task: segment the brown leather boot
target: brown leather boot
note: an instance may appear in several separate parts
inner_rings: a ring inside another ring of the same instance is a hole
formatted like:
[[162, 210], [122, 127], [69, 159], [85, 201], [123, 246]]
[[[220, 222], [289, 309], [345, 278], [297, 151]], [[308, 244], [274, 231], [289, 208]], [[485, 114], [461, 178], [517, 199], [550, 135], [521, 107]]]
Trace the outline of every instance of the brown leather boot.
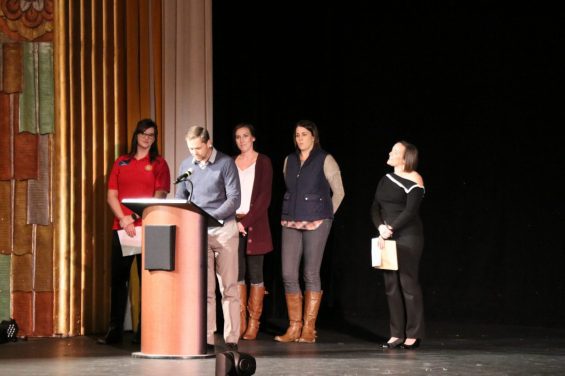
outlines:
[[249, 316], [249, 320], [246, 332], [243, 336], [243, 339], [248, 340], [253, 340], [256, 338], [259, 328], [260, 323], [259, 318], [261, 317], [263, 306], [263, 300], [265, 293], [265, 287], [261, 286], [251, 285], [250, 289], [248, 306]]
[[240, 297], [240, 338], [242, 337], [246, 330], [247, 326], [247, 285], [243, 284], [238, 284], [238, 288]]
[[276, 336], [274, 340], [281, 342], [292, 342], [296, 341], [300, 338], [302, 326], [303, 325], [302, 318], [302, 308], [303, 298], [300, 292], [296, 293], [289, 293], [285, 294], [286, 298], [287, 308], [289, 319], [289, 326], [285, 334], [280, 336]]
[[298, 342], [308, 343], [312, 343], [316, 342], [316, 332], [315, 327], [317, 316], [318, 314], [323, 292], [307, 291], [305, 293], [304, 324], [301, 335]]

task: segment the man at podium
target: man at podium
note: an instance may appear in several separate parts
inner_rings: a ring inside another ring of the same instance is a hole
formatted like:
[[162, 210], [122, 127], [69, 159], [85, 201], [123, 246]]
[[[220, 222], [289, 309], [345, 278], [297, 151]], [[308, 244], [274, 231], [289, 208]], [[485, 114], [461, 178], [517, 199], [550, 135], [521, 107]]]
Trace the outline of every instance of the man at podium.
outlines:
[[190, 197], [191, 201], [216, 219], [223, 222], [223, 226], [208, 228], [207, 311], [207, 345], [214, 345], [214, 333], [216, 329], [216, 275], [218, 278], [222, 300], [222, 308], [224, 319], [224, 339], [228, 350], [237, 350], [237, 345], [240, 333], [240, 301], [238, 287], [238, 254], [239, 234], [235, 218], [236, 209], [240, 206], [240, 185], [237, 168], [232, 158], [214, 148], [210, 139], [209, 133], [205, 128], [198, 126], [193, 126], [188, 129], [185, 139], [191, 155], [180, 164], [179, 175], [185, 174], [191, 182], [184, 181], [178, 184], [176, 198], [186, 199]]

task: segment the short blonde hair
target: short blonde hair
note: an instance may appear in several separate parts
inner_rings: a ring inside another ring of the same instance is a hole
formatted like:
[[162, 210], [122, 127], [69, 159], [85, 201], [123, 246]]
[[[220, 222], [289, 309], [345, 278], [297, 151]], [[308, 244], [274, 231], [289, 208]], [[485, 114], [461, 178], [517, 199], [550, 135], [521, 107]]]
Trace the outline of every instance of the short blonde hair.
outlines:
[[188, 130], [185, 137], [186, 140], [190, 140], [194, 139], [199, 138], [204, 142], [208, 142], [210, 138], [209, 132], [208, 132], [206, 128], [199, 126], [190, 126]]

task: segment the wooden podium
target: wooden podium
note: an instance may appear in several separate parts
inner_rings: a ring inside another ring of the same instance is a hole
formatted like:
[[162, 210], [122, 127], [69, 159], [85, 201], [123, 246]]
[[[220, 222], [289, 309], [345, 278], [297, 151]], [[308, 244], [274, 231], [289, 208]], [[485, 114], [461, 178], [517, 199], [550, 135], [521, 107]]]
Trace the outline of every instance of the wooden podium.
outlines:
[[[206, 352], [206, 311], [207, 289], [207, 227], [222, 225], [198, 206], [184, 200], [174, 199], [125, 199], [121, 203], [143, 217], [141, 308], [141, 351], [131, 354], [138, 358], [201, 358], [215, 356]], [[165, 266], [160, 265], [156, 267], [148, 264], [165, 260], [170, 256], [172, 263]], [[163, 257], [157, 252], [164, 252]]]

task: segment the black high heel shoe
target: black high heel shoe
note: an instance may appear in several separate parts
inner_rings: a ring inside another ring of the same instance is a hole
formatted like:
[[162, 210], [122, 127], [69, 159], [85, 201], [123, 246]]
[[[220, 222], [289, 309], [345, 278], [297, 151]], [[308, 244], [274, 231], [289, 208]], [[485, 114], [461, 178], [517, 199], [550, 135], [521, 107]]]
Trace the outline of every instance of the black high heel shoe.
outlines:
[[384, 349], [393, 349], [398, 348], [402, 346], [405, 339], [401, 338], [398, 339], [392, 342], [383, 344], [382, 347]]
[[407, 345], [403, 343], [401, 346], [401, 348], [409, 350], [415, 349], [419, 347], [421, 343], [421, 339], [418, 338], [413, 344], [409, 345]]
[[97, 341], [98, 344], [107, 345], [112, 344], [116, 344], [122, 342], [122, 337], [123, 329], [119, 327], [111, 325], [110, 326], [106, 334], [103, 338], [98, 338]]

